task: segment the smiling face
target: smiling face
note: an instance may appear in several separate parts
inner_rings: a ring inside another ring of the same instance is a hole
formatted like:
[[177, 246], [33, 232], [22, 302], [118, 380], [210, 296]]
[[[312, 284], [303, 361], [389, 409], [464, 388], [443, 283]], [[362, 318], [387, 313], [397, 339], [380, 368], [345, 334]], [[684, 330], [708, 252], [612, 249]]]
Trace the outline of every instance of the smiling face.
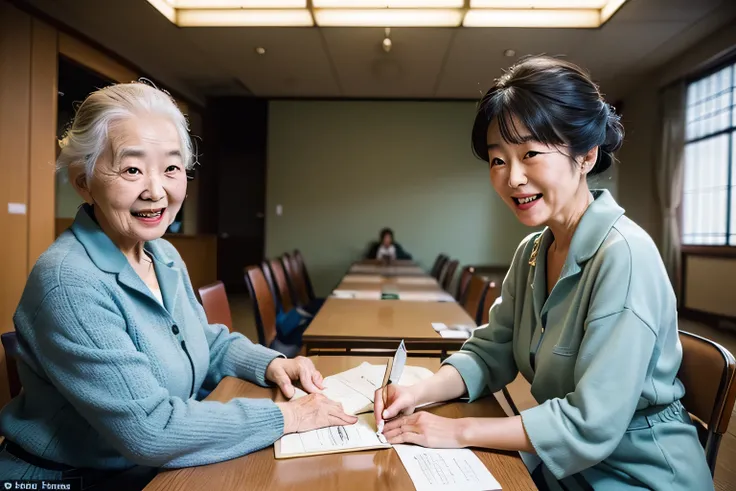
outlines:
[[498, 194], [513, 211], [521, 222], [528, 226], [535, 227], [552, 223], [566, 223], [587, 200], [589, 193], [586, 176], [588, 166], [584, 164], [597, 155], [597, 146], [585, 156], [574, 161], [567, 155], [568, 149], [563, 146], [546, 145], [532, 139], [529, 132], [516, 120], [511, 122], [519, 131], [521, 143], [517, 144], [506, 142], [502, 137], [498, 122], [495, 118], [488, 127], [487, 136], [491, 183]]
[[121, 248], [160, 238], [175, 218], [186, 195], [187, 181], [182, 157], [180, 138], [173, 123], [165, 117], [147, 114], [142, 114], [114, 123], [109, 129], [109, 144], [98, 160], [92, 177], [87, 184], [83, 175], [70, 176], [78, 191], [88, 203], [94, 204], [95, 216], [104, 232]]

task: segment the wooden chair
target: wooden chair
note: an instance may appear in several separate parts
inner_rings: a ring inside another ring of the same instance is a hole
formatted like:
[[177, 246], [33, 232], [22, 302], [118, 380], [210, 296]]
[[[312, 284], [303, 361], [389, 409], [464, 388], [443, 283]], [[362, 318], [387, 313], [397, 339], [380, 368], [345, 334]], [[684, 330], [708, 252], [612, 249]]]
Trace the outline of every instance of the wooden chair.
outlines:
[[683, 357], [678, 377], [685, 386], [686, 392], [682, 400], [684, 406], [692, 416], [698, 430], [699, 439], [705, 450], [706, 459], [713, 475], [722, 436], [727, 430], [736, 397], [736, 361], [733, 355], [725, 348], [710, 340], [681, 330], [679, 335], [683, 350]]
[[301, 253], [297, 248], [293, 252], [293, 257], [298, 268], [302, 273], [307, 291], [309, 298], [312, 299], [316, 298], [310, 276], [303, 257]]
[[443, 265], [449, 259], [447, 255], [443, 254], [439, 254], [436, 259], [434, 264], [431, 270], [430, 275], [436, 279], [438, 279]]
[[261, 261], [261, 269], [274, 299], [274, 302], [277, 306], [280, 305], [280, 299], [278, 293], [278, 287], [275, 282], [268, 260]]
[[326, 299], [315, 297], [307, 281], [305, 274], [306, 269], [302, 267], [297, 259], [287, 253], [283, 255], [282, 262], [284, 264], [289, 282], [292, 286], [293, 299], [297, 307], [301, 308], [312, 316], [316, 315], [324, 303]]
[[481, 314], [481, 324], [487, 324], [489, 320], [489, 312], [491, 307], [494, 303], [501, 293], [501, 285], [494, 281], [490, 281], [488, 285], [488, 289], [484, 298]]
[[470, 280], [474, 274], [475, 270], [473, 266], [465, 266], [462, 270], [458, 282], [457, 289], [455, 298], [459, 303], [463, 303], [465, 294]]
[[489, 287], [489, 282], [483, 277], [477, 275], [473, 275], [470, 280], [464, 300], [461, 304], [466, 311], [476, 323], [477, 325], [481, 325], [482, 316], [481, 309], [487, 292]]
[[209, 324], [224, 324], [232, 333], [233, 325], [231, 311], [228, 300], [225, 287], [222, 281], [218, 281], [214, 283], [198, 288], [198, 292]]
[[444, 276], [441, 276], [440, 283], [442, 287], [445, 291], [449, 292], [450, 288], [459, 264], [459, 260], [453, 260], [446, 263], [445, 271], [444, 272]]
[[244, 279], [254, 306], [254, 312], [259, 343], [265, 346], [280, 352], [290, 358], [292, 358], [298, 354], [301, 347], [296, 345], [286, 343], [279, 339], [276, 327], [276, 306], [265, 277], [262, 270], [257, 266], [250, 266], [245, 269]]
[[289, 253], [284, 253], [281, 259], [287, 278], [289, 284], [291, 288], [292, 299], [297, 306], [304, 307], [309, 304], [310, 300], [303, 276], [296, 266], [295, 262]]
[[5, 352], [6, 368], [11, 398], [16, 397], [22, 389], [22, 384], [19, 375], [17, 365], [17, 361], [20, 351], [17, 334], [14, 330], [10, 332], [2, 333], [0, 336], [0, 341], [2, 344]]
[[273, 279], [274, 292], [277, 296], [277, 306], [280, 305], [283, 311], [286, 312], [290, 310], [295, 306], [292, 298], [283, 264], [279, 259], [271, 259], [270, 261], [264, 262], [264, 274], [268, 269]]

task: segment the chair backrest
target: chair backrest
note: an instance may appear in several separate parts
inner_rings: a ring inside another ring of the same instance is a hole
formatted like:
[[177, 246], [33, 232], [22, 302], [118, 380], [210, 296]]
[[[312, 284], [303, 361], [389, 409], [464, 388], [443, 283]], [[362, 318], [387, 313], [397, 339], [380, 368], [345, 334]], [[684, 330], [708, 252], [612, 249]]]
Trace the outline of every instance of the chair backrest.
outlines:
[[20, 393], [22, 386], [18, 372], [17, 365], [17, 361], [19, 354], [19, 347], [17, 334], [14, 330], [10, 332], [2, 333], [0, 336], [0, 340], [3, 346], [5, 352], [6, 368], [11, 398], [15, 397]]
[[444, 290], [449, 292], [451, 285], [456, 273], [459, 264], [459, 260], [453, 260], [446, 263], [444, 274], [441, 278], [440, 283]]
[[299, 270], [302, 272], [308, 295], [310, 300], [316, 299], [310, 276], [303, 257], [301, 253], [298, 249], [294, 249], [293, 255]]
[[478, 325], [480, 325], [482, 319], [481, 310], [487, 290], [489, 286], [489, 282], [484, 278], [477, 275], [473, 275], [470, 280], [462, 306]]
[[474, 267], [470, 266], [465, 266], [462, 270], [459, 278], [458, 283], [456, 295], [455, 299], [460, 303], [463, 303], [465, 294], [467, 290], [468, 285], [475, 271]]
[[278, 300], [284, 312], [287, 312], [294, 308], [294, 303], [292, 299], [290, 290], [283, 264], [279, 259], [271, 259], [267, 264], [273, 278], [273, 285], [278, 296]]
[[448, 269], [450, 262], [449, 258], [443, 262], [439, 272], [436, 278], [439, 285], [441, 286], [444, 282]]
[[225, 287], [222, 281], [216, 281], [216, 282], [199, 288], [198, 291], [207, 319], [210, 324], [222, 324], [228, 327], [231, 332], [233, 328], [232, 316]]
[[281, 305], [281, 301], [279, 297], [278, 288], [275, 282], [273, 274], [271, 270], [270, 265], [268, 260], [263, 260], [260, 266], [273, 297], [277, 308]]
[[309, 302], [309, 297], [303, 275], [296, 266], [294, 261], [290, 254], [286, 253], [280, 258], [283, 265], [293, 294], [292, 299], [297, 306], [306, 306]]
[[441, 271], [441, 269], [444, 264], [449, 258], [444, 254], [439, 254], [436, 259], [431, 270], [430, 275], [437, 279]]
[[736, 371], [736, 362], [733, 355], [727, 349], [708, 339], [680, 330], [680, 340], [683, 350], [683, 355], [678, 377], [685, 387], [686, 392], [682, 400], [684, 407], [697, 419], [695, 422], [712, 474], [714, 471], [721, 436], [726, 432], [734, 406], [736, 395], [736, 382], [734, 378]]
[[481, 325], [488, 323], [489, 319], [489, 312], [491, 307], [500, 295], [501, 291], [501, 286], [497, 283], [491, 280], [488, 284], [488, 288], [484, 298], [481, 314]]
[[265, 277], [262, 270], [257, 266], [250, 266], [245, 269], [245, 281], [253, 304], [259, 343], [269, 348], [277, 335], [276, 326], [276, 307], [271, 293]]

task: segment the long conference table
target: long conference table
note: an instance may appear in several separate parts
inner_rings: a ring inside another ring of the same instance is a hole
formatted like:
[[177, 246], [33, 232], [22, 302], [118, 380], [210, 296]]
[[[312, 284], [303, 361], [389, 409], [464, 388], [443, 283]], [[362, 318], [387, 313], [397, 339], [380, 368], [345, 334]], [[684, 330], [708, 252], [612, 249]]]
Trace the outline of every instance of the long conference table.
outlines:
[[[462, 345], [463, 339], [444, 338], [432, 327], [432, 323], [442, 323], [448, 326], [476, 327], [475, 322], [450, 294], [444, 291], [437, 281], [415, 265], [406, 263], [386, 265], [369, 261], [357, 263], [350, 268], [304, 333], [303, 342], [307, 355], [344, 354], [354, 352], [378, 354], [395, 350], [403, 338], [410, 356], [445, 357], [449, 352], [458, 350]], [[385, 294], [399, 298], [389, 300], [382, 298]]]
[[[448, 297], [437, 282], [413, 263], [400, 262], [387, 265], [373, 261], [353, 264], [303, 334], [307, 353], [324, 377], [358, 366], [365, 361], [374, 364], [384, 364], [403, 338], [410, 355], [407, 364], [438, 370], [442, 356], [461, 347], [463, 340], [442, 338], [430, 325], [435, 322], [476, 326], [474, 322], [461, 306]], [[273, 445], [257, 452], [225, 462], [203, 466], [163, 471], [146, 487], [145, 491], [254, 490], [345, 490], [414, 490], [414, 486], [396, 453], [390, 449], [372, 450], [279, 460], [275, 459]], [[518, 453], [473, 449], [505, 490], [537, 490]], [[445, 417], [505, 417], [505, 412], [492, 395], [469, 404], [455, 401], [422, 409]], [[235, 397], [284, 399], [278, 389], [261, 387], [232, 377], [225, 377], [206, 400], [225, 402]], [[391, 300], [381, 299], [388, 294]]]

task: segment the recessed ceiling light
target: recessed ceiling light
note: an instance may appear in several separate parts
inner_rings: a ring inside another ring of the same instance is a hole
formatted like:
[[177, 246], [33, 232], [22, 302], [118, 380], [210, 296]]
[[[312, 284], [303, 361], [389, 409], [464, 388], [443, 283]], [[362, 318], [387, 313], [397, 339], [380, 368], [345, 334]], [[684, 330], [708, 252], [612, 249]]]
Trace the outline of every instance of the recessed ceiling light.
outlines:
[[600, 11], [591, 9], [587, 10], [517, 10], [471, 9], [466, 13], [463, 23], [464, 27], [517, 27], [540, 28], [594, 28], [600, 26]]
[[314, 8], [462, 8], [464, 5], [464, 0], [312, 0], [312, 4]]
[[504, 56], [509, 57], [514, 57], [516, 54], [515, 50], [511, 49], [508, 49], [503, 52]]
[[316, 24], [320, 26], [374, 27], [458, 27], [462, 21], [462, 10], [439, 9], [316, 9], [314, 12]]
[[608, 2], [608, 0], [470, 0], [470, 8], [484, 8], [507, 9], [602, 9]]
[[302, 8], [307, 8], [307, 0], [168, 0], [168, 3], [177, 8], [182, 9], [244, 9], [253, 8], [257, 9]]
[[270, 27], [293, 26], [313, 26], [314, 24], [311, 13], [306, 9], [293, 10], [287, 9], [259, 10], [242, 9], [234, 10], [208, 10], [186, 9], [177, 11], [177, 24], [181, 27], [220, 27], [231, 26]]
[[266, 53], [266, 49], [264, 47], [260, 47], [260, 46], [255, 48], [255, 52], [259, 55], [263, 55]]
[[180, 27], [271, 26], [295, 26], [386, 27], [487, 27], [596, 28], [605, 24], [628, 0], [310, 0], [146, 0], [169, 20]]

